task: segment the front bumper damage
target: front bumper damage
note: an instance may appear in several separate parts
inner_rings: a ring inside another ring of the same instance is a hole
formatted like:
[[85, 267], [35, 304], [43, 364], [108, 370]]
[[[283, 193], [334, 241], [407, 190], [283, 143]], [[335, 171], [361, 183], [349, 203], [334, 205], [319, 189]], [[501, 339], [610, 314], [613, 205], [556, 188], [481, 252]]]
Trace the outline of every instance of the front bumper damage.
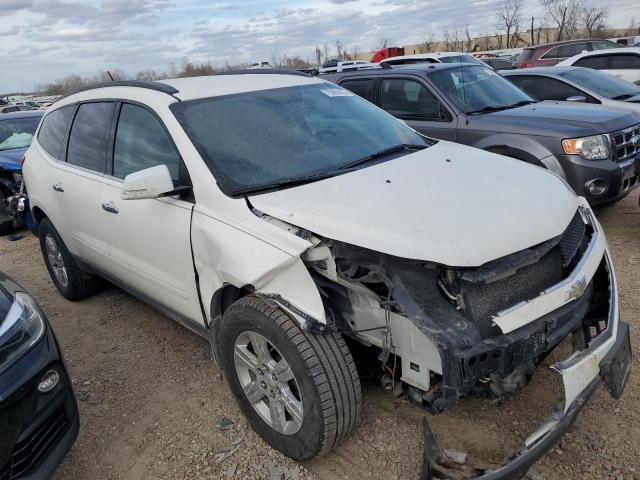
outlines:
[[[478, 470], [475, 477], [467, 476], [462, 478], [475, 478], [484, 480], [517, 479], [525, 475], [528, 469], [548, 451], [572, 425], [585, 403], [591, 396], [599, 384], [603, 383], [613, 398], [617, 399], [621, 396], [628, 379], [631, 363], [631, 350], [628, 324], [620, 320], [616, 279], [603, 235], [598, 231], [584, 260], [569, 278], [555, 288], [551, 300], [556, 299], [559, 305], [577, 299], [585, 289], [584, 285], [590, 281], [599, 263], [604, 260], [607, 266], [609, 285], [609, 305], [605, 329], [593, 337], [585, 348], [576, 350], [568, 358], [551, 366], [554, 371], [561, 375], [564, 389], [564, 399], [535, 431], [526, 438], [521, 449], [514, 454], [508, 462], [499, 467], [484, 471]], [[496, 322], [504, 332], [523, 326], [527, 312], [540, 312], [534, 302], [528, 302], [511, 310]], [[438, 478], [431, 475], [438, 461], [437, 447], [425, 444], [422, 479]], [[436, 441], [431, 433], [425, 435], [425, 441]], [[546, 307], [553, 308], [553, 302]], [[571, 299], [566, 295], [574, 295]]]
[[[612, 336], [613, 342], [602, 360], [597, 364], [599, 371], [597, 375], [589, 381], [585, 388], [575, 395], [573, 401], [566, 406], [566, 411], [561, 404], [535, 432], [526, 439], [522, 448], [506, 463], [497, 468], [485, 471], [474, 477], [465, 477], [483, 480], [511, 480], [522, 478], [533, 464], [537, 461], [558, 442], [563, 433], [570, 429], [585, 403], [591, 396], [602, 381], [615, 399], [620, 397], [627, 382], [631, 361], [631, 354], [628, 323], [619, 321], [617, 327], [616, 337]], [[572, 377], [573, 373], [567, 372], [576, 372], [593, 362], [597, 355], [594, 351], [584, 353], [563, 366], [555, 366], [564, 377]], [[422, 480], [434, 478], [431, 470], [435, 470], [440, 456], [436, 445], [424, 445]], [[435, 442], [434, 438], [425, 420], [425, 442]], [[580, 376], [585, 381], [590, 377], [584, 370]]]

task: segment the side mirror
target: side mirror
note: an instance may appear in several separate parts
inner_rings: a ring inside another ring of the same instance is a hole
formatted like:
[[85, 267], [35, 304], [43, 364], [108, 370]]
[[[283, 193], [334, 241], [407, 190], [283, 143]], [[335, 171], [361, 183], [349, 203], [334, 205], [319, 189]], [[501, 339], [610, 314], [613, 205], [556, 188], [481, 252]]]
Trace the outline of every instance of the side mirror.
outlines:
[[587, 101], [586, 97], [579, 95], [575, 95], [577, 96], [571, 96], [567, 98], [566, 97], [566, 101], [573, 102], [585, 102]]
[[169, 171], [167, 165], [160, 165], [129, 174], [125, 177], [121, 194], [121, 199], [125, 200], [146, 199], [152, 199], [157, 198], [174, 190], [173, 182]]

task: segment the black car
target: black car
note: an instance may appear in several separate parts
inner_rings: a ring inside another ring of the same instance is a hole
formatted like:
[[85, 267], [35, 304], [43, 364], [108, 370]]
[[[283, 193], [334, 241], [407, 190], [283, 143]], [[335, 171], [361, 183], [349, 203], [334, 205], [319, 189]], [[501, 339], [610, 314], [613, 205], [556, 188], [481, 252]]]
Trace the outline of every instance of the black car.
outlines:
[[323, 77], [369, 100], [404, 121], [419, 132], [432, 137], [461, 143], [508, 156], [547, 168], [564, 178], [578, 194], [585, 197], [592, 205], [613, 202], [622, 198], [640, 184], [640, 157], [634, 152], [611, 148], [610, 139], [624, 136], [640, 127], [640, 117], [637, 113], [588, 104], [560, 104], [537, 101], [487, 66], [472, 64], [417, 64], [327, 75]]
[[58, 343], [51, 327], [42, 310], [25, 290], [0, 272], [0, 480], [44, 480], [49, 478], [72, 446], [78, 434], [79, 422], [77, 406], [70, 380], [66, 371]]

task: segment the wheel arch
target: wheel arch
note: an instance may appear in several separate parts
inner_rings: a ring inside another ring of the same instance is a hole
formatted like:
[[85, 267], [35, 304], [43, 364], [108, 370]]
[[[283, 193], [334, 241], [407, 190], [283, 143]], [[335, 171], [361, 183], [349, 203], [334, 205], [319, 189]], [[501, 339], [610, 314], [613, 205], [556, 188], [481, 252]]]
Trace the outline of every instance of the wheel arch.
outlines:
[[33, 218], [37, 226], [43, 218], [48, 218], [48, 216], [43, 209], [38, 206], [33, 206], [31, 210], [32, 210], [32, 212]]
[[564, 178], [566, 178], [562, 167], [556, 156], [541, 142], [533, 138], [523, 135], [499, 134], [501, 135], [492, 135], [482, 139], [472, 146], [494, 153], [503, 155], [535, 165], [549, 170]]

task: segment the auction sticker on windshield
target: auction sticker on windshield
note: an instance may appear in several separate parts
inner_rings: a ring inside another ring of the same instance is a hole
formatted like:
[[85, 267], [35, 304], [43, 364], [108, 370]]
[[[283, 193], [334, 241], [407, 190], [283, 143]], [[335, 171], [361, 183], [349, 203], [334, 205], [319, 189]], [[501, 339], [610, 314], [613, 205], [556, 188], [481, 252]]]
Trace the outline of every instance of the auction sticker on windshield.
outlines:
[[345, 89], [339, 88], [336, 88], [332, 89], [322, 89], [321, 92], [330, 97], [342, 97], [353, 96], [355, 95], [351, 92]]

